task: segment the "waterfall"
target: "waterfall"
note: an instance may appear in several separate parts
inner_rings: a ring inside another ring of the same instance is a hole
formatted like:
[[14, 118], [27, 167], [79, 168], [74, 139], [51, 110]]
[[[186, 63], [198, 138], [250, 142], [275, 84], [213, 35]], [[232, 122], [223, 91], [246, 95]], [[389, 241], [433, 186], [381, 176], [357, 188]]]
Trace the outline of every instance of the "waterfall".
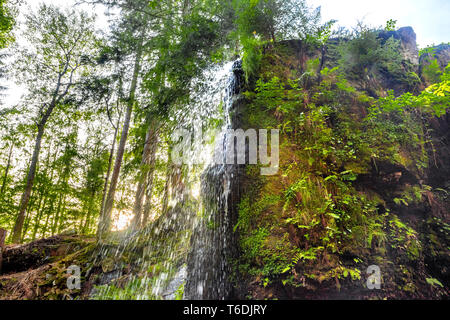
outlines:
[[208, 166], [202, 176], [202, 196], [205, 213], [203, 219], [199, 220], [194, 230], [188, 262], [188, 274], [185, 292], [185, 298], [197, 300], [202, 299], [210, 300], [215, 299], [228, 299], [232, 294], [232, 287], [230, 279], [232, 275], [231, 261], [236, 254], [237, 247], [233, 229], [237, 219], [236, 205], [239, 199], [239, 191], [238, 181], [240, 166], [226, 164], [227, 144], [227, 130], [235, 129], [238, 124], [236, 115], [239, 104], [239, 94], [242, 74], [240, 61], [236, 61], [231, 66], [228, 81], [226, 86], [223, 104], [224, 116], [224, 124], [217, 139], [214, 157], [215, 161]]
[[[157, 299], [173, 299], [183, 297], [187, 299], [227, 299], [232, 293], [230, 280], [231, 272], [230, 263], [235, 254], [236, 246], [233, 229], [236, 222], [235, 204], [239, 201], [239, 187], [237, 183], [240, 167], [225, 164], [227, 130], [234, 128], [237, 124], [236, 109], [238, 105], [242, 74], [240, 60], [219, 66], [215, 66], [205, 71], [204, 76], [192, 84], [193, 101], [190, 105], [188, 113], [180, 111], [172, 116], [178, 127], [194, 131], [193, 136], [198, 136], [199, 129], [206, 129], [202, 139], [194, 139], [185, 158], [191, 160], [179, 167], [175, 166], [172, 175], [167, 210], [155, 221], [143, 230], [134, 234], [128, 234], [118, 245], [104, 244], [100, 247], [94, 260], [94, 266], [103, 270], [100, 281], [101, 287], [90, 294], [95, 298], [126, 299], [132, 298], [140, 300]], [[124, 290], [117, 290], [114, 280], [128, 278]], [[133, 271], [126, 274], [122, 272], [124, 265], [129, 264], [132, 260]], [[217, 161], [221, 156], [224, 161]]]

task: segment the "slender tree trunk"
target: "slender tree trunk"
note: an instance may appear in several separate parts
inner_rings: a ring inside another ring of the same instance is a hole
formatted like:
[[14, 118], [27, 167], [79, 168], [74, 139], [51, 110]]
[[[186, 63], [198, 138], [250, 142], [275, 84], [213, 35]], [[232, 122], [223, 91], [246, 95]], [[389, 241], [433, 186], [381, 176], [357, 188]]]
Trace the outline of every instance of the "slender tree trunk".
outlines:
[[138, 46], [136, 56], [129, 98], [127, 104], [127, 109], [121, 137], [115, 162], [115, 164], [107, 197], [103, 216], [99, 224], [98, 233], [100, 239], [110, 231], [112, 211], [113, 210], [115, 194], [117, 186], [122, 163], [130, 125], [132, 113], [135, 102], [135, 97], [137, 86], [138, 78], [141, 66], [143, 37], [142, 37]]
[[93, 207], [95, 199], [96, 192], [94, 190], [92, 194], [91, 193], [90, 201], [88, 207], [87, 216], [86, 214], [86, 219], [85, 223], [83, 227], [82, 234], [87, 234], [88, 231], [90, 226], [90, 220], [92, 215]]
[[13, 151], [14, 144], [12, 142], [11, 145], [9, 152], [6, 169], [5, 168], [5, 172], [1, 189], [0, 194], [1, 197], [3, 197], [7, 182], [8, 175], [11, 163], [11, 159]]
[[54, 208], [54, 200], [52, 199], [51, 203], [50, 201], [50, 206], [49, 210], [47, 214], [46, 221], [43, 227], [42, 236], [42, 238], [45, 238], [45, 234], [47, 233], [49, 222], [50, 217], [52, 212]]
[[45, 207], [46, 196], [47, 195], [42, 192], [40, 196], [39, 203], [38, 203], [36, 215], [33, 229], [32, 240], [35, 240], [37, 231], [39, 227], [40, 217], [41, 219], [42, 207], [42, 202], [44, 202], [43, 206]]
[[66, 165], [66, 167], [63, 172], [60, 180], [58, 183], [59, 186], [61, 186], [61, 190], [59, 193], [57, 208], [55, 212], [51, 228], [51, 231], [52, 237], [55, 233], [57, 224], [58, 224], [61, 208], [63, 196], [64, 185], [67, 185], [68, 177], [70, 169], [70, 165]]
[[[49, 199], [50, 189], [49, 191], [50, 186], [41, 185], [41, 188], [44, 190], [41, 195], [38, 208], [33, 231], [32, 240], [33, 242], [36, 238], [36, 235], [39, 228], [42, 215], [47, 205], [47, 200]], [[50, 143], [48, 150], [48, 155], [46, 160], [44, 177], [45, 175], [46, 177], [48, 173], [48, 169], [50, 165], [51, 153], [52, 148]], [[57, 156], [59, 152], [59, 148], [56, 148], [56, 152], [54, 154], [53, 159], [53, 163], [55, 163]], [[53, 167], [50, 173], [50, 181], [53, 181], [54, 174], [54, 170]], [[42, 205], [41, 207], [41, 203], [42, 201]]]
[[[37, 126], [38, 128], [38, 133], [35, 141], [35, 145], [32, 158], [31, 163], [27, 177], [27, 182], [26, 187], [22, 195], [21, 200], [19, 207], [19, 212], [15, 224], [13, 232], [12, 241], [14, 243], [20, 243], [21, 241], [23, 225], [25, 217], [26, 210], [30, 199], [31, 193], [33, 186], [40, 152], [42, 140], [44, 134], [45, 126], [53, 111], [56, 106], [58, 99], [63, 97], [67, 92], [62, 95], [58, 97], [58, 93], [60, 89], [61, 84], [62, 74], [60, 74], [56, 88], [55, 93], [51, 102], [43, 114], [41, 119]], [[67, 72], [67, 65], [66, 70]]]
[[[108, 162], [108, 166], [107, 173], [105, 179], [104, 186], [102, 194], [102, 199], [99, 217], [100, 222], [101, 221], [105, 218], [103, 218], [104, 214], [105, 204], [108, 188], [108, 184], [111, 173], [112, 165], [114, 154], [117, 137], [119, 128], [120, 116], [115, 129], [113, 142], [111, 147], [110, 154]], [[99, 229], [98, 232], [99, 234]]]
[[39, 157], [44, 130], [44, 125], [40, 125], [38, 128], [38, 134], [36, 138], [34, 150], [30, 167], [27, 178], [27, 182], [25, 190], [22, 196], [19, 208], [19, 212], [16, 221], [13, 232], [12, 243], [21, 243], [22, 230], [26, 211], [30, 198], [36, 172], [37, 165]]
[[0, 229], [0, 276], [2, 273], [2, 266], [3, 256], [4, 244], [6, 239], [7, 233], [7, 231], [3, 229]]
[[145, 140], [143, 153], [140, 168], [140, 176], [138, 180], [138, 184], [135, 199], [134, 210], [133, 208], [134, 217], [132, 223], [132, 229], [136, 230], [140, 228], [142, 224], [142, 210], [144, 197], [146, 190], [149, 175], [152, 174], [149, 166], [153, 165], [152, 160], [154, 157], [154, 153], [156, 148], [154, 146], [154, 142], [156, 138], [156, 133], [157, 129], [155, 126], [155, 121], [150, 121], [147, 132]]
[[158, 138], [156, 135], [155, 138], [152, 142], [152, 148], [150, 162], [150, 171], [148, 172], [146, 190], [146, 198], [143, 210], [143, 216], [142, 227], [146, 226], [148, 222], [152, 204], [153, 186], [154, 177], [155, 171], [155, 165], [156, 153], [158, 142]]
[[63, 198], [63, 203], [61, 211], [58, 222], [57, 227], [57, 233], [59, 234], [61, 232], [62, 228], [62, 224], [64, 212], [66, 211], [67, 197], [65, 194]]
[[24, 226], [22, 234], [22, 238], [21, 240], [23, 241], [25, 236], [28, 231], [28, 230], [31, 220], [32, 213], [35, 208], [36, 201], [35, 196], [35, 192], [32, 192], [31, 197], [30, 203], [27, 209], [25, 220], [24, 222]]
[[52, 232], [52, 236], [55, 235], [56, 230], [58, 222], [59, 222], [59, 218], [61, 209], [62, 201], [63, 196], [61, 192], [59, 195], [59, 198], [57, 208], [54, 219], [51, 230]]

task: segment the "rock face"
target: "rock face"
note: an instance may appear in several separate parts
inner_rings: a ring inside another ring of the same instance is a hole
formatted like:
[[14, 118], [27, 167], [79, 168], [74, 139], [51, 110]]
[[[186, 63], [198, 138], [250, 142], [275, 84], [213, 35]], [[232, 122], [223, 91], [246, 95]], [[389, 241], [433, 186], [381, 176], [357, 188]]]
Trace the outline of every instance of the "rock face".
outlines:
[[50, 238], [38, 240], [38, 241], [23, 245], [8, 246], [4, 249], [3, 256], [3, 266], [2, 270], [3, 274], [13, 273], [25, 271], [29, 269], [33, 269], [54, 261], [61, 257], [71, 254], [86, 246], [92, 239], [82, 239], [78, 236], [59, 235]]
[[84, 236], [62, 234], [23, 245], [10, 245], [5, 248], [5, 264], [4, 273], [0, 274], [0, 300], [61, 300], [79, 298], [84, 299], [84, 288], [91, 285], [86, 280], [81, 283], [83, 290], [73, 290], [67, 287], [68, 269], [71, 265], [79, 266], [83, 274], [90, 259], [93, 251], [95, 239]]
[[[339, 255], [327, 254], [313, 261], [294, 262], [294, 269], [288, 279], [290, 265], [282, 272], [271, 267], [278, 266], [284, 257], [289, 261], [287, 251], [314, 247], [309, 230], [306, 238], [304, 229], [312, 230], [304, 223], [299, 227], [294, 225], [286, 226], [286, 217], [302, 220], [307, 215], [313, 216], [318, 210], [310, 210], [304, 198], [311, 202], [314, 186], [305, 187], [305, 193], [294, 188], [304, 183], [306, 175], [319, 184], [323, 176], [318, 177], [311, 164], [304, 160], [312, 155], [302, 153], [308, 142], [299, 132], [308, 130], [306, 124], [302, 129], [295, 128], [291, 140], [282, 144], [280, 171], [285, 170], [280, 176], [280, 184], [277, 179], [258, 181], [264, 186], [253, 193], [247, 191], [255, 178], [249, 175], [243, 179], [244, 187], [242, 198], [247, 200], [242, 206], [249, 217], [258, 216], [247, 227], [253, 231], [239, 235], [249, 247], [242, 246], [243, 265], [248, 265], [252, 268], [240, 282], [245, 284], [242, 289], [240, 299], [250, 295], [256, 299], [433, 299], [450, 297], [450, 280], [448, 243], [450, 238], [450, 215], [449, 148], [450, 144], [449, 131], [450, 124], [448, 114], [439, 118], [423, 114], [413, 120], [417, 127], [407, 123], [408, 130], [427, 135], [427, 142], [422, 143], [424, 156], [415, 152], [413, 141], [404, 141], [398, 146], [398, 157], [390, 157], [397, 151], [392, 149], [383, 161], [372, 156], [358, 158], [359, 165], [367, 165], [367, 171], [362, 170], [352, 185], [358, 193], [374, 200], [376, 205], [374, 220], [382, 226], [375, 242], [368, 236], [370, 228], [363, 227], [362, 235], [369, 243], [350, 244]], [[314, 104], [335, 105], [341, 119], [335, 119], [332, 113], [326, 127], [333, 131], [343, 127], [357, 126], [356, 122], [367, 117], [367, 106], [356, 97], [347, 101], [343, 92], [330, 86], [333, 94], [314, 86], [316, 82], [321, 83], [320, 70], [336, 68], [339, 57], [334, 50], [338, 43], [346, 43], [347, 39], [333, 39], [325, 51], [310, 48], [299, 40], [284, 41], [278, 45], [283, 48], [268, 48], [263, 61], [261, 76], [267, 83], [274, 76], [289, 80], [301, 77], [310, 61], [320, 59], [311, 65], [318, 67], [317, 78], [302, 83], [302, 88], [311, 95], [304, 100], [305, 105], [313, 105], [308, 99], [315, 99]], [[415, 31], [409, 26], [395, 31], [382, 31], [377, 34], [382, 44], [392, 37], [400, 42], [400, 57], [395, 57], [399, 67], [390, 69], [374, 60], [361, 77], [353, 77], [349, 82], [358, 95], [363, 93], [376, 98], [386, 95], [388, 90], [393, 90], [397, 96], [409, 91], [417, 95], [426, 85], [419, 77], [419, 70], [426, 61], [419, 57]], [[381, 292], [371, 291], [364, 287], [366, 282], [365, 271], [369, 265], [379, 265], [383, 273], [383, 284]], [[335, 270], [333, 263], [350, 268], [354, 267], [361, 271], [361, 279], [351, 281], [345, 276], [327, 280], [328, 270]], [[434, 52], [440, 68], [444, 68], [450, 60], [450, 45], [439, 45]], [[284, 202], [286, 191], [296, 190], [291, 200], [298, 204], [291, 215]], [[253, 116], [258, 119], [274, 118], [289, 123], [282, 115], [266, 112], [261, 105], [262, 112]], [[404, 110], [398, 117], [386, 114], [395, 126], [403, 125], [403, 116], [417, 111]], [[370, 132], [365, 140], [390, 136], [387, 126], [378, 133]], [[355, 234], [361, 231], [356, 222], [350, 231]], [[256, 103], [250, 108], [255, 113], [260, 111]], [[294, 113], [306, 112], [301, 104]], [[314, 138], [309, 144], [316, 147], [318, 138]], [[266, 283], [260, 280], [266, 277], [274, 276]], [[318, 171], [330, 164], [325, 160]], [[301, 180], [294, 175], [301, 171]], [[370, 214], [360, 210], [367, 219]], [[289, 139], [289, 133], [284, 133], [284, 139]], [[345, 139], [350, 138], [351, 134], [344, 133]], [[382, 142], [382, 147], [389, 147], [388, 143]], [[275, 217], [278, 212], [283, 212], [283, 216]], [[330, 98], [316, 98], [330, 94]], [[333, 191], [336, 197], [340, 197], [339, 192]], [[322, 146], [315, 149], [320, 154]], [[341, 194], [350, 194], [348, 189]], [[302, 214], [300, 219], [295, 209]], [[288, 284], [295, 279], [294, 285]], [[284, 159], [293, 159], [283, 163]], [[264, 220], [269, 215], [271, 219]]]
[[392, 37], [395, 39], [400, 41], [401, 45], [401, 52], [405, 61], [408, 61], [416, 67], [418, 67], [419, 63], [419, 51], [417, 45], [416, 38], [416, 34], [412, 27], [407, 26], [401, 28], [396, 31], [380, 31], [379, 37], [385, 41]]
[[402, 53], [405, 60], [409, 60], [413, 65], [418, 66], [419, 64], [419, 52], [416, 41], [416, 34], [412, 27], [403, 27], [396, 31], [399, 36], [400, 36], [402, 48]]
[[435, 47], [435, 57], [437, 60], [441, 69], [445, 68], [449, 62], [450, 60], [450, 44], [442, 44]]
[[433, 52], [431, 53], [427, 53], [425, 54], [420, 57], [420, 72], [422, 73], [423, 68], [428, 65], [429, 65], [431, 60], [436, 59], [440, 68], [443, 69], [446, 67], [450, 60], [450, 44], [440, 44], [440, 45], [433, 47]]

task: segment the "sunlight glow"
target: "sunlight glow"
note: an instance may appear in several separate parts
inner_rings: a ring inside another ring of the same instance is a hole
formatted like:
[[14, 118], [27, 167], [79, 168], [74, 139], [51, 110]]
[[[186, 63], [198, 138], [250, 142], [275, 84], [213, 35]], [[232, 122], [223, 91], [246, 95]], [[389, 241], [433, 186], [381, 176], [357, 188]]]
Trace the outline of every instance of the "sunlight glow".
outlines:
[[199, 200], [201, 195], [201, 186], [200, 182], [196, 182], [191, 189], [191, 194], [195, 199]]
[[122, 211], [115, 211], [113, 215], [113, 220], [112, 231], [122, 231], [128, 228], [130, 225], [133, 218], [133, 215], [131, 211], [124, 210]]

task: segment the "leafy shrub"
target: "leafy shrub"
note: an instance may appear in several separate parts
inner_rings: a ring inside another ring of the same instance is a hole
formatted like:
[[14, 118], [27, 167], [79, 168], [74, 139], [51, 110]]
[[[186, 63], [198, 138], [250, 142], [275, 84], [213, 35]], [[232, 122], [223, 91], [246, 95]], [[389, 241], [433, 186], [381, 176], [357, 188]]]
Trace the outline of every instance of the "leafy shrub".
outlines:
[[356, 80], [364, 83], [366, 88], [371, 89], [373, 85], [370, 81], [371, 78], [375, 78], [381, 74], [387, 74], [389, 78], [398, 83], [406, 84], [411, 88], [418, 87], [417, 79], [412, 72], [412, 68], [403, 58], [400, 51], [400, 41], [396, 39], [392, 36], [386, 40], [383, 40], [379, 30], [372, 29], [360, 24], [356, 30], [351, 34], [349, 39], [342, 40], [338, 48], [340, 69], [343, 75], [350, 80]]
[[437, 59], [433, 59], [431, 60], [430, 60], [429, 64], [425, 65], [422, 71], [422, 74], [424, 78], [427, 83], [434, 84], [440, 81], [440, 77], [442, 76], [442, 72], [438, 63]]

